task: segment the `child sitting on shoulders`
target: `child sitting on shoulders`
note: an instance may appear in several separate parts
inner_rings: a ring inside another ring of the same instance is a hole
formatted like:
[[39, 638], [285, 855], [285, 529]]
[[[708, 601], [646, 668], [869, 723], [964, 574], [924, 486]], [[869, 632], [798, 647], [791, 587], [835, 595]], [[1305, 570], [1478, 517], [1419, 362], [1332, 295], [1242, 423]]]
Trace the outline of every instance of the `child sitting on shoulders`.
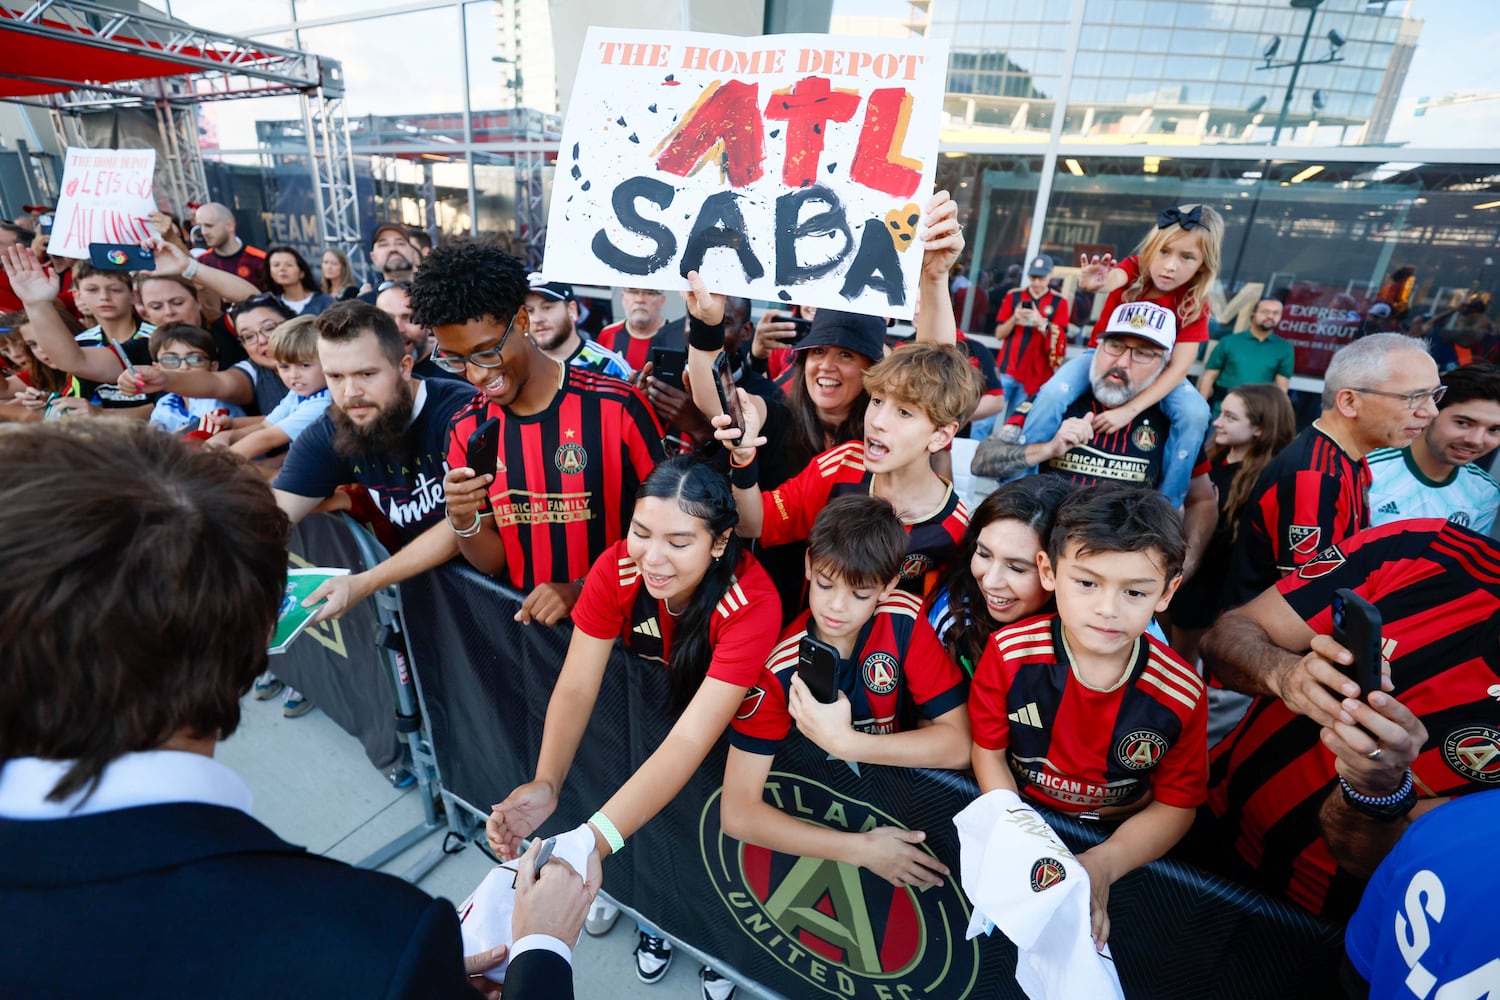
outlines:
[[969, 706], [973, 737], [972, 763], [982, 793], [1008, 788], [1030, 802], [1115, 826], [1104, 842], [1077, 856], [1091, 878], [1093, 936], [1101, 949], [1109, 934], [1107, 903], [1112, 882], [1161, 856], [1185, 835], [1207, 793], [1206, 691], [1196, 672], [1162, 642], [1146, 634], [1153, 615], [1166, 609], [1180, 581], [1185, 548], [1179, 516], [1158, 493], [1140, 488], [1108, 485], [1074, 492], [1059, 506], [1045, 551], [1037, 556], [1042, 586], [1055, 595], [1057, 613], [1037, 616], [994, 633], [975, 672]]
[[[890, 502], [866, 494], [833, 499], [819, 514], [810, 533], [806, 562], [810, 608], [787, 628], [733, 722], [721, 804], [723, 829], [736, 839], [794, 855], [817, 857], [864, 867], [900, 887], [940, 884], [947, 867], [920, 846], [925, 833], [883, 826], [862, 833], [838, 831], [802, 822], [764, 800], [764, 789], [776, 752], [795, 724], [807, 738], [838, 759], [854, 763], [961, 769], [968, 763], [970, 739], [964, 702], [968, 684], [920, 612], [920, 599], [899, 589], [900, 568], [907, 555], [907, 535]], [[821, 702], [798, 673], [799, 650], [806, 639], [828, 644], [834, 651], [833, 702]]]

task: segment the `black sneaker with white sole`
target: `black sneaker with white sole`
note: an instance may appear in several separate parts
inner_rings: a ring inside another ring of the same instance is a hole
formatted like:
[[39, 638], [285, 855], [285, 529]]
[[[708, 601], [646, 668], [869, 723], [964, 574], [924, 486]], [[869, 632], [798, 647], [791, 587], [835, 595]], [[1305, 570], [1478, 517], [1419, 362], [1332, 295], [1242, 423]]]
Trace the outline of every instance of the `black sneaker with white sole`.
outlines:
[[716, 972], [716, 971], [704, 965], [700, 970], [700, 985], [702, 1000], [732, 1000], [736, 992], [736, 984]]
[[641, 931], [635, 953], [635, 960], [638, 979], [645, 984], [654, 984], [664, 977], [671, 963], [673, 952], [671, 944], [663, 938]]

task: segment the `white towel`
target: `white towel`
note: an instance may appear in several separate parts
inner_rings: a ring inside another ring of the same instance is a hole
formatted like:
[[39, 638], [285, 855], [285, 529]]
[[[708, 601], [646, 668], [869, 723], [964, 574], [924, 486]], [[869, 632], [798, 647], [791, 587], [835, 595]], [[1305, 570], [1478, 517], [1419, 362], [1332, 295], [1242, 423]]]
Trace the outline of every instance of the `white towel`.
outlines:
[[1072, 1000], [1079, 997], [1124, 999], [1113, 961], [1093, 948], [1090, 918], [1090, 888], [1087, 872], [1037, 811], [1009, 790], [994, 790], [973, 802], [953, 818], [960, 836], [960, 881], [975, 910], [966, 934], [968, 940], [997, 926], [1018, 947], [1017, 981], [1031, 1000]]
[[[465, 956], [481, 953], [501, 944], [512, 945], [513, 939], [511, 924], [515, 900], [515, 870], [504, 866], [492, 869], [465, 902], [458, 907]], [[583, 878], [587, 879], [587, 860], [595, 845], [594, 833], [586, 823], [558, 837], [553, 856], [564, 860]], [[486, 973], [487, 978], [503, 984], [510, 959], [508, 955], [501, 964]]]

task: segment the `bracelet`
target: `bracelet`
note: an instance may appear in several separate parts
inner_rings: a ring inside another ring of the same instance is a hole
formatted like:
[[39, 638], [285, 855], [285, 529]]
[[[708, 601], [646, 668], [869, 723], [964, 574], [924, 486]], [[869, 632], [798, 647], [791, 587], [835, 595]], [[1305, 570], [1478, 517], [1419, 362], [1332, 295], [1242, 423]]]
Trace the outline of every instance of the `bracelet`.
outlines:
[[735, 465], [731, 456], [731, 468], [730, 479], [732, 487], [743, 489], [757, 489], [759, 485], [758, 470], [758, 462], [754, 458], [746, 465]]
[[619, 853], [624, 848], [624, 838], [610, 819], [600, 811], [596, 811], [588, 821], [605, 839], [613, 854]]
[[183, 271], [181, 276], [184, 280], [191, 281], [194, 279], [201, 269], [201, 263], [194, 258]]
[[481, 512], [476, 513], [474, 522], [470, 527], [461, 529], [452, 521], [450, 513], [445, 509], [444, 516], [450, 527], [458, 537], [463, 538], [474, 537], [481, 529], [483, 513]]
[[1417, 801], [1413, 773], [1408, 768], [1402, 783], [1396, 792], [1383, 796], [1369, 796], [1357, 791], [1340, 775], [1339, 782], [1344, 799], [1354, 809], [1374, 819], [1385, 821], [1391, 821], [1402, 817], [1414, 807]]
[[716, 353], [723, 350], [725, 342], [723, 322], [708, 324], [689, 313], [687, 327], [687, 341], [689, 347], [702, 351]]

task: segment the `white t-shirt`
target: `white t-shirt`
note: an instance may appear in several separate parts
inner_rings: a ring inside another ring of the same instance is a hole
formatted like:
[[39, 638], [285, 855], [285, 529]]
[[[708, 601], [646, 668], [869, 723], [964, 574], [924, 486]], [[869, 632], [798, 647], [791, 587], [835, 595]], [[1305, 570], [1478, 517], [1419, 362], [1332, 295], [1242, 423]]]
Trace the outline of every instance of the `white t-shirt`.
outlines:
[[1500, 485], [1475, 462], [1460, 466], [1446, 483], [1435, 482], [1425, 476], [1412, 458], [1409, 449], [1385, 449], [1373, 451], [1366, 458], [1373, 478], [1369, 494], [1369, 507], [1372, 525], [1381, 525], [1395, 521], [1422, 518], [1443, 518], [1482, 534], [1488, 533], [1495, 520], [1500, 500]]

